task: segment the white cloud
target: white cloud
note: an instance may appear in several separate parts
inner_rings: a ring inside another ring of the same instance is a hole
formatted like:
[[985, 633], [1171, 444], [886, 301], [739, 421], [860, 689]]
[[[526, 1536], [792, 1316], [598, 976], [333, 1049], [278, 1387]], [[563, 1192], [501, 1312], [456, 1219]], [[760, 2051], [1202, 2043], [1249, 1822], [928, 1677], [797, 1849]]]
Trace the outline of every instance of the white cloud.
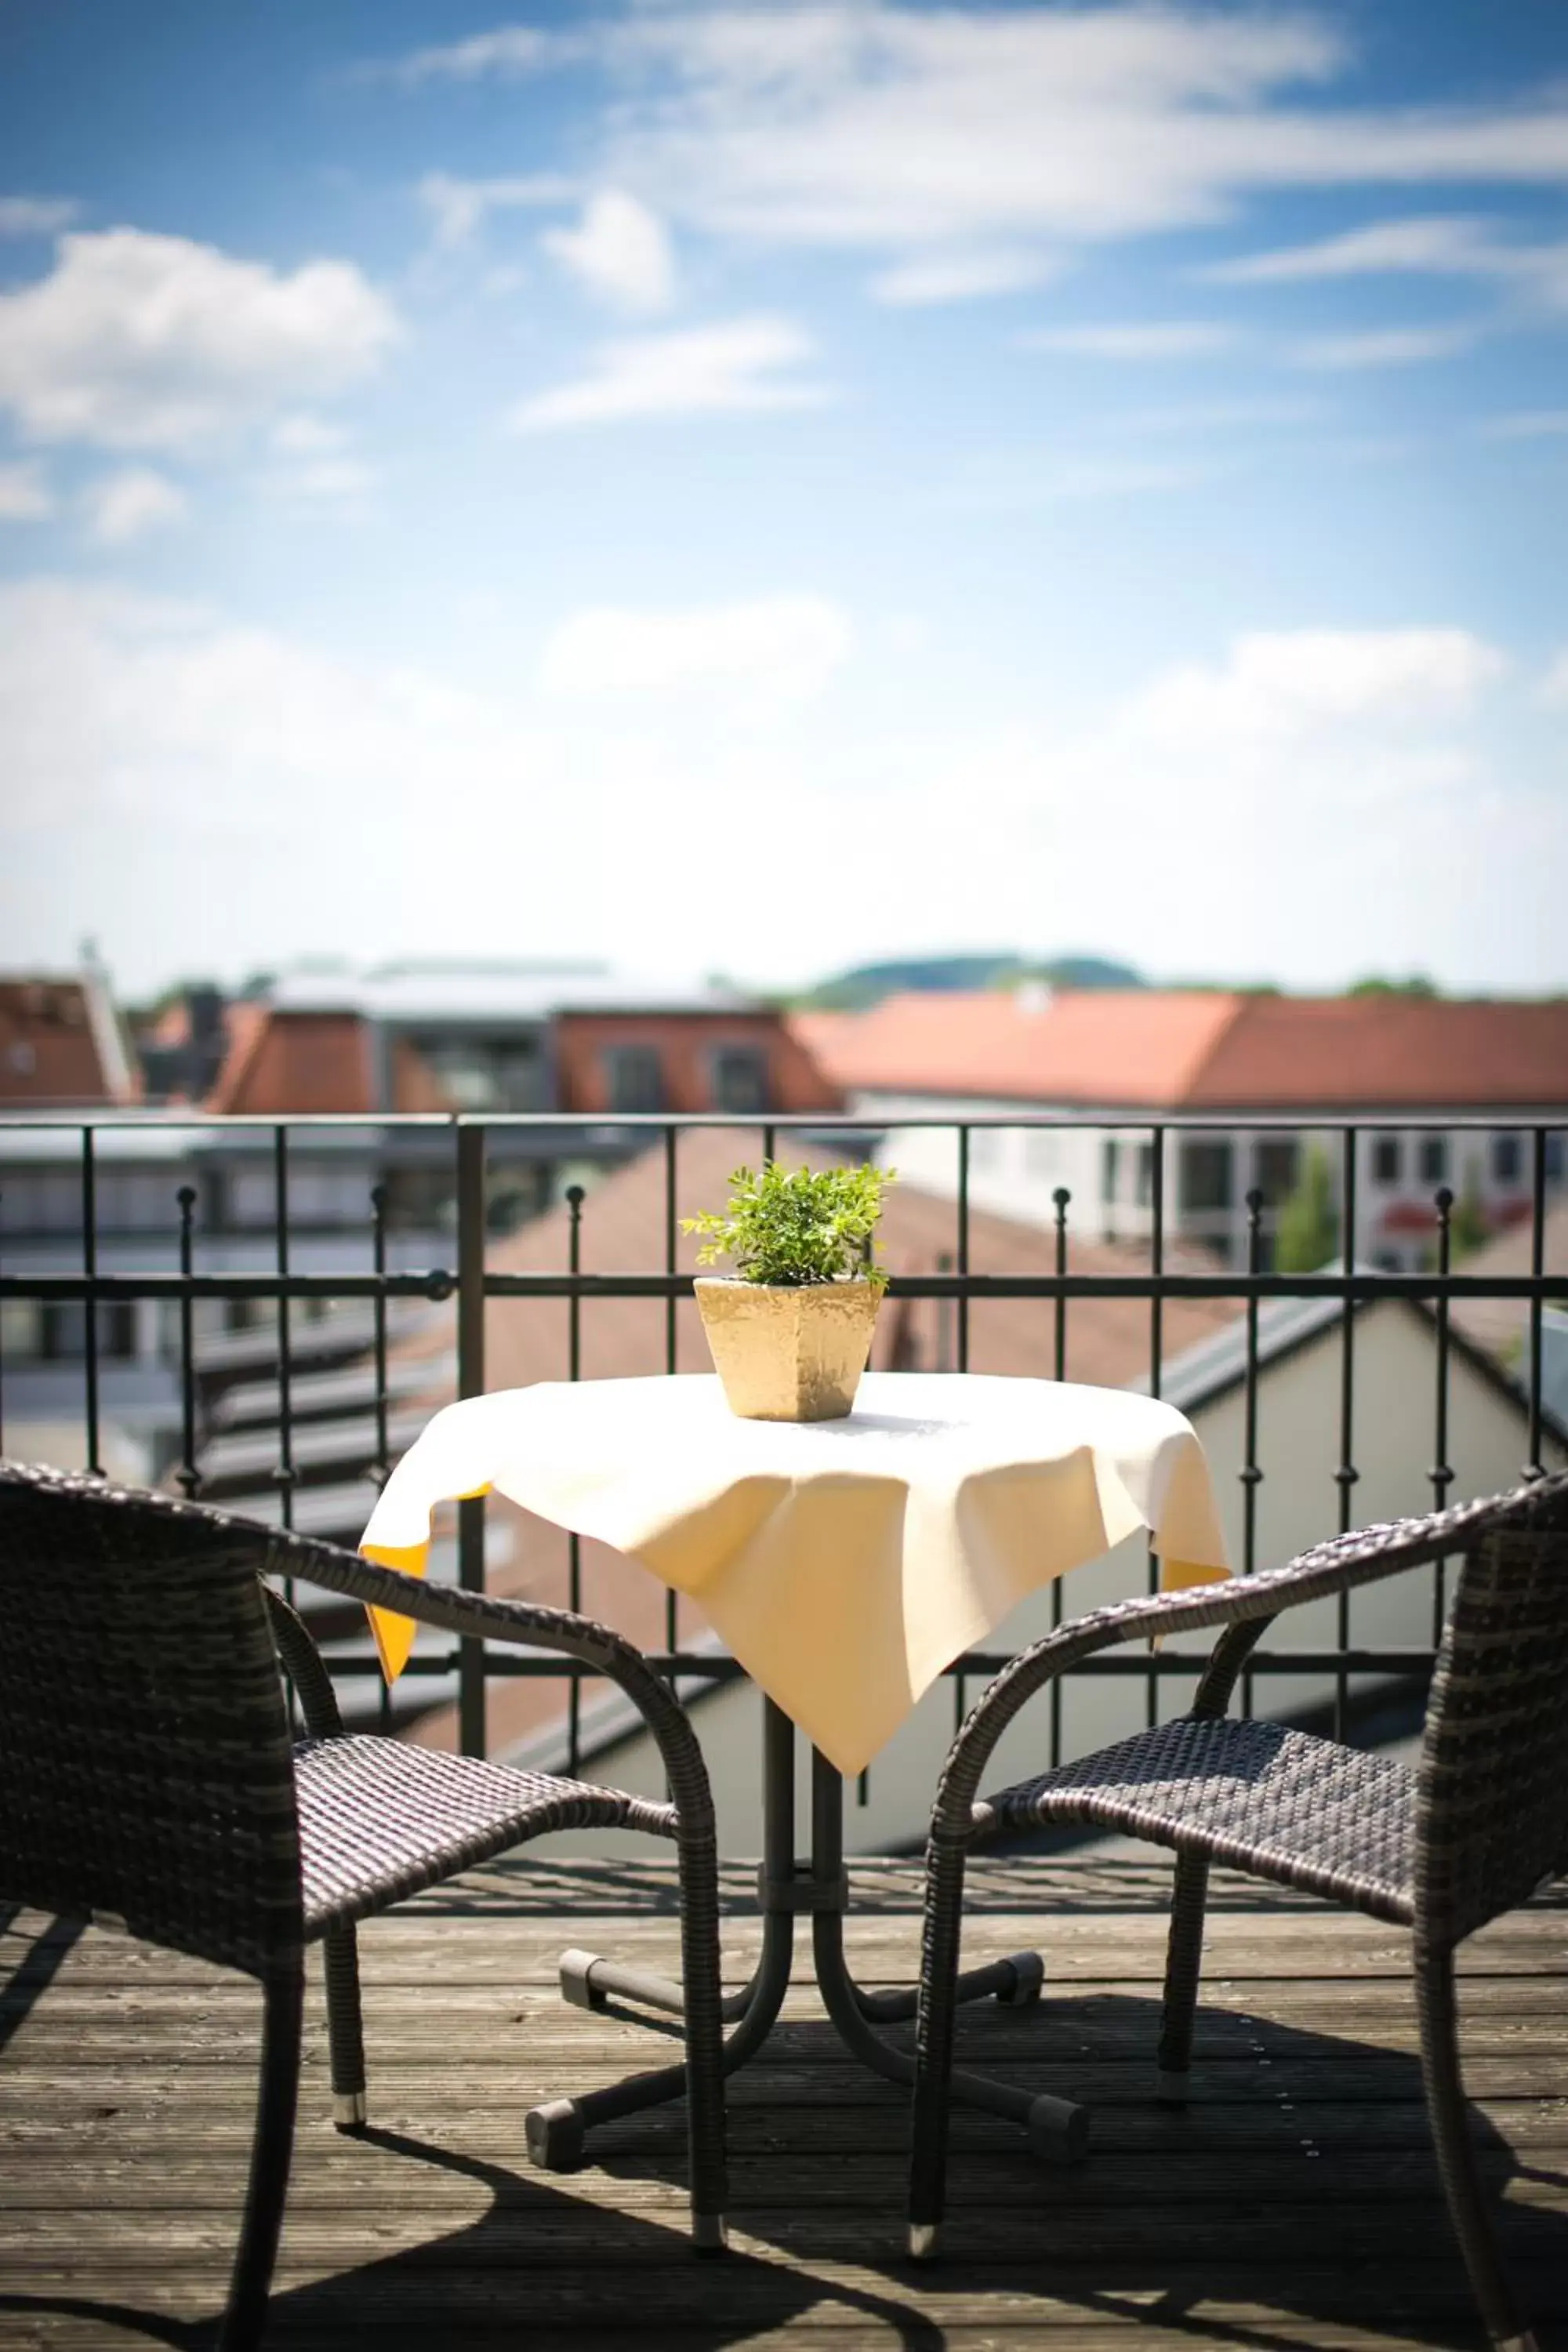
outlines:
[[605, 189], [592, 196], [576, 228], [546, 232], [540, 240], [545, 251], [593, 293], [631, 311], [652, 312], [668, 308], [677, 290], [675, 259], [669, 238], [659, 217], [635, 197], [616, 189]]
[[542, 651], [538, 681], [548, 693], [563, 696], [734, 692], [787, 700], [804, 699], [818, 691], [847, 657], [853, 641], [851, 624], [840, 607], [817, 596], [786, 596], [674, 613], [594, 607], [573, 615], [552, 633]]
[[453, 250], [469, 242], [495, 212], [544, 208], [573, 200], [575, 184], [558, 175], [538, 174], [466, 179], [440, 172], [430, 172], [417, 183], [416, 196], [431, 218], [436, 246]]
[[1208, 457], [1155, 457], [1004, 450], [985, 453], [964, 465], [953, 485], [934, 500], [944, 511], [1012, 514], [1025, 509], [1187, 491], [1211, 483], [1233, 467]]
[[1564, 648], [1550, 667], [1541, 685], [1541, 698], [1551, 706], [1568, 708], [1568, 648]]
[[268, 436], [271, 446], [281, 455], [315, 457], [338, 452], [344, 447], [349, 437], [345, 429], [306, 411], [288, 414], [276, 420]]
[[891, 307], [930, 306], [1014, 292], [1039, 286], [1054, 275], [1058, 265], [1047, 255], [1019, 249], [999, 249], [970, 251], [954, 250], [910, 257], [874, 278], [870, 289], [875, 299]]
[[512, 414], [513, 429], [529, 432], [637, 418], [793, 409], [820, 405], [830, 396], [823, 384], [792, 373], [815, 354], [815, 346], [805, 331], [787, 320], [760, 315], [705, 328], [619, 341], [602, 347], [592, 373], [524, 401]]
[[324, 455], [280, 467], [263, 479], [264, 494], [294, 506], [342, 507], [363, 499], [381, 480], [380, 469], [365, 461], [351, 456]]
[[1373, 276], [1405, 274], [1464, 278], [1490, 282], [1507, 290], [1514, 312], [1568, 310], [1568, 243], [1526, 244], [1500, 238], [1492, 224], [1469, 216], [1430, 216], [1374, 223], [1313, 244], [1240, 257], [1201, 272], [1207, 278], [1244, 284], [1299, 283]]
[[1237, 284], [1289, 283], [1384, 274], [1416, 273], [1441, 275], [1493, 274], [1499, 257], [1485, 223], [1468, 216], [1432, 216], [1373, 224], [1309, 245], [1237, 257], [1205, 268], [1201, 274], [1210, 280]]
[[57, 236], [76, 215], [79, 207], [75, 200], [22, 195], [0, 196], [0, 237], [19, 238]]
[[1496, 415], [1482, 421], [1478, 429], [1485, 438], [1506, 441], [1548, 439], [1568, 436], [1568, 409], [1516, 412]]
[[425, 47], [395, 59], [368, 62], [354, 69], [355, 79], [390, 82], [411, 89], [434, 82], [462, 83], [490, 78], [514, 79], [546, 70], [570, 55], [575, 46], [563, 37], [528, 26], [507, 26], [449, 44]]
[[1474, 323], [1426, 327], [1365, 330], [1307, 339], [1294, 345], [1288, 355], [1294, 365], [1310, 370], [1334, 373], [1425, 363], [1456, 356], [1472, 348], [1480, 331]]
[[335, 391], [374, 367], [399, 331], [391, 304], [348, 262], [316, 260], [287, 274], [184, 238], [121, 229], [62, 237], [53, 272], [33, 285], [0, 296], [0, 400], [28, 436], [39, 440], [80, 440], [112, 448], [173, 448], [220, 436], [283, 403]]
[[1019, 334], [1020, 346], [1068, 356], [1140, 363], [1212, 356], [1232, 346], [1237, 340], [1235, 331], [1218, 324], [1201, 321], [1152, 321], [1033, 330]]
[[42, 468], [34, 461], [0, 464], [0, 521], [31, 520], [46, 519], [55, 511], [56, 502]]
[[1128, 707], [1127, 719], [1140, 733], [1170, 740], [1268, 740], [1303, 736], [1326, 728], [1396, 728], [1459, 717], [1472, 709], [1482, 692], [1506, 671], [1506, 659], [1497, 649], [1460, 627], [1415, 627], [1388, 631], [1308, 630], [1244, 635], [1235, 641], [1224, 664], [1178, 666], [1152, 680]]
[[956, 247], [1077, 243], [1220, 221], [1256, 192], [1282, 187], [1568, 183], [1568, 103], [1558, 92], [1516, 103], [1394, 110], [1295, 101], [1300, 89], [1333, 83], [1353, 58], [1348, 41], [1322, 19], [1265, 9], [1089, 5], [1070, 9], [921, 9], [848, 0], [795, 11], [722, 7], [639, 11], [603, 31], [598, 52], [628, 78], [608, 147], [620, 177], [676, 215], [720, 231], [774, 242], [914, 256]]
[[129, 467], [99, 478], [83, 491], [82, 503], [92, 536], [102, 545], [120, 546], [182, 520], [189, 510], [186, 495], [165, 477], [148, 467]]
[[[1373, 661], [1373, 678], [1326, 687], [1324, 657], [1286, 636], [1189, 666], [1233, 692], [1222, 723], [1160, 708], [1168, 676], [1068, 730], [1028, 696], [974, 722], [942, 672], [919, 708], [906, 654], [894, 730], [849, 736], [842, 697], [773, 707], [775, 724], [745, 728], [723, 693], [477, 694], [424, 672], [346, 659], [226, 615], [64, 580], [0, 587], [0, 730], [8, 758], [0, 806], [0, 928], [16, 959], [47, 962], [89, 929], [100, 933], [126, 988], [150, 986], [183, 967], [234, 974], [331, 944], [344, 957], [384, 958], [401, 940], [434, 955], [605, 953], [624, 965], [668, 963], [673, 907], [685, 961], [789, 984], [862, 956], [918, 946], [935, 906], [951, 938], [1066, 940], [1079, 930], [1090, 877], [1098, 944], [1160, 971], [1215, 971], [1331, 986], [1372, 965], [1426, 967], [1454, 985], [1561, 986], [1560, 877], [1568, 862], [1568, 799], [1552, 786], [1560, 728], [1532, 690], [1493, 712], [1479, 688], [1500, 657], [1463, 631], [1375, 632], [1377, 641], [1440, 641], [1421, 661]], [[870, 881], [849, 896], [770, 887], [693, 897], [692, 876], [718, 857], [728, 871], [777, 876], [780, 808], [794, 839], [864, 845]], [[470, 848], [459, 893], [429, 890], [433, 813]], [[1510, 730], [1505, 785], [1488, 773], [1493, 719]]]

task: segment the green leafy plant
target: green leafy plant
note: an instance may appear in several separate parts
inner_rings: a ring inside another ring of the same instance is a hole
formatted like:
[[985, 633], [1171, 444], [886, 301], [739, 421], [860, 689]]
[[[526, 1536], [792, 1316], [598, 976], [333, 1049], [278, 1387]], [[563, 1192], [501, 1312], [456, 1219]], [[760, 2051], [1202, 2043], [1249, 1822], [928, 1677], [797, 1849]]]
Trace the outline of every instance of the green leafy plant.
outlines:
[[895, 1172], [873, 1167], [788, 1170], [771, 1160], [756, 1171], [743, 1166], [731, 1173], [727, 1214], [710, 1212], [682, 1221], [683, 1231], [705, 1237], [698, 1262], [706, 1266], [728, 1256], [739, 1279], [752, 1284], [795, 1287], [854, 1278], [867, 1278], [880, 1289], [889, 1276], [873, 1263], [871, 1236], [881, 1213], [883, 1192]]

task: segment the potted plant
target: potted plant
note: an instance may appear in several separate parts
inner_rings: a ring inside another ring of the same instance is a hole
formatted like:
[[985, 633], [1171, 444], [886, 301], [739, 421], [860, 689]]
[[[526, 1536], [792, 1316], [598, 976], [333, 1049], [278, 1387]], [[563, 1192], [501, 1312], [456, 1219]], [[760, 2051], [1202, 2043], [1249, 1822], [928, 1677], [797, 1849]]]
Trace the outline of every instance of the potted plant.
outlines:
[[731, 1175], [727, 1213], [710, 1212], [683, 1221], [684, 1231], [704, 1236], [699, 1265], [729, 1258], [735, 1270], [731, 1277], [698, 1277], [695, 1293], [710, 1346], [730, 1409], [740, 1417], [784, 1421], [815, 1421], [847, 1416], [869, 1352], [876, 1315], [889, 1276], [872, 1260], [872, 1237], [891, 1172], [871, 1166], [789, 1170], [771, 1160], [755, 1171], [742, 1166]]

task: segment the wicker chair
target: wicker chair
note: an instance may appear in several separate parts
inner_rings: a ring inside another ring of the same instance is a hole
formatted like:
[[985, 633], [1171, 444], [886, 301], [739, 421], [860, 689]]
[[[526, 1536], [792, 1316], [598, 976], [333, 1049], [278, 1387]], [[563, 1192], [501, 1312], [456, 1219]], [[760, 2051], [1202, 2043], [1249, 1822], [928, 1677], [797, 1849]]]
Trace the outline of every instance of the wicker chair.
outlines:
[[[1468, 2124], [1458, 2049], [1453, 1954], [1463, 1937], [1519, 1904], [1568, 1864], [1568, 1475], [1557, 1475], [1508, 1496], [1335, 1538], [1269, 1574], [1105, 1608], [1037, 1642], [993, 1681], [954, 1740], [938, 1789], [929, 1847], [913, 2122], [909, 2249], [919, 2258], [934, 2252], [943, 2209], [946, 2138], [965, 1855], [978, 1840], [1062, 1822], [1089, 1822], [1173, 1848], [1176, 1857], [1156, 2095], [1174, 2104], [1184, 2098], [1198, 1981], [1207, 1874], [1212, 1861], [1320, 1895], [1411, 1929], [1424, 2082], [1447, 2200], [1481, 2313], [1494, 2343], [1521, 2351], [1534, 2344], [1499, 2259]], [[1266, 1722], [1226, 1719], [1236, 1680], [1261, 1633], [1283, 1611], [1454, 1555], [1462, 1562], [1433, 1683], [1417, 1769]], [[1115, 1643], [1223, 1626], [1188, 1715], [980, 1801], [980, 1780], [998, 1738], [1031, 1696], [1079, 1661]]]
[[[264, 1992], [258, 2111], [243, 2222], [220, 2342], [230, 2352], [259, 2341], [281, 2222], [296, 2116], [306, 1945], [323, 1943], [334, 2122], [353, 2131], [366, 2114], [354, 1922], [523, 1841], [556, 1829], [636, 1828], [675, 1840], [679, 1861], [693, 2236], [702, 2249], [723, 2244], [725, 2186], [716, 1842], [709, 1779], [684, 1711], [638, 1653], [611, 1632], [571, 1613], [420, 1583], [338, 1549], [163, 1496], [119, 1489], [99, 1479], [0, 1463], [0, 1898], [108, 1925], [250, 1974]], [[289, 1577], [393, 1609], [453, 1634], [550, 1648], [611, 1676], [637, 1705], [661, 1749], [673, 1796], [670, 1803], [344, 1732], [329, 1677], [304, 1624], [262, 1578]], [[279, 1659], [296, 1689], [309, 1737], [292, 1738]]]

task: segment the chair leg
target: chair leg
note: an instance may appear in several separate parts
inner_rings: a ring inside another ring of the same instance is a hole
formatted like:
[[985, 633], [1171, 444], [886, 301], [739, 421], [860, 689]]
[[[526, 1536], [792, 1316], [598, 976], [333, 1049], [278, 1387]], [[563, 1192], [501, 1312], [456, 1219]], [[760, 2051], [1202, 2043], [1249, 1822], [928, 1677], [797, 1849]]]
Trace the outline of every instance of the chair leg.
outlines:
[[1448, 2209], [1480, 2314], [1493, 2345], [1507, 2352], [1535, 2352], [1535, 2339], [1507, 2280], [1498, 2249], [1492, 2220], [1471, 2137], [1459, 2058], [1452, 1949], [1434, 1951], [1416, 1946], [1414, 1954], [1415, 1983], [1426, 2103]]
[[687, 2081], [689, 2181], [693, 2242], [700, 2252], [720, 2252], [727, 2244], [727, 2193], [723, 2029], [716, 1841], [711, 1830], [697, 1836], [682, 1834], [679, 1848]]
[[366, 2118], [366, 2085], [355, 1927], [351, 1924], [328, 1931], [322, 1940], [334, 2125], [340, 2131], [352, 2132], [363, 2126]]
[[1185, 2105], [1194, 2023], [1200, 1974], [1209, 1864], [1206, 1856], [1183, 1853], [1177, 1856], [1170, 1919], [1156, 2081], [1156, 2096], [1162, 2104]]
[[291, 2156], [300, 2060], [304, 1975], [302, 1954], [288, 1973], [264, 1983], [264, 2010], [258, 2114], [245, 2208], [227, 2305], [218, 2338], [218, 2352], [255, 2352], [264, 2330], [269, 2285], [280, 2232]]
[[929, 1849], [917, 2025], [908, 2224], [908, 2251], [914, 2259], [928, 2259], [935, 2253], [944, 2209], [948, 2126], [966, 1848], [933, 1837]]

